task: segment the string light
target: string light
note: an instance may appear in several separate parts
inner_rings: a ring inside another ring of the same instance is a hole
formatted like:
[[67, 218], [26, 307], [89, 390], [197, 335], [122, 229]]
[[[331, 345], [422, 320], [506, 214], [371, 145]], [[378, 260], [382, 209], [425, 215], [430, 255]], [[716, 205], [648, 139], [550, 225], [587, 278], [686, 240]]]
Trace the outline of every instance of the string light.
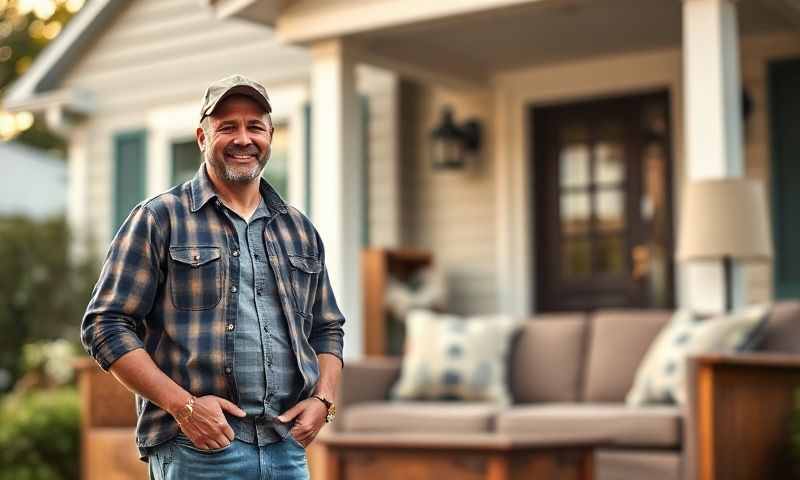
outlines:
[[34, 122], [34, 116], [31, 112], [23, 111], [24, 112], [19, 112], [15, 115], [15, 119], [16, 129], [21, 132], [29, 129], [33, 126]]
[[38, 0], [33, 9], [34, 14], [41, 20], [46, 20], [53, 16], [56, 10], [56, 6], [55, 3], [49, 0]]
[[47, 40], [51, 40], [55, 38], [60, 32], [62, 27], [60, 22], [56, 21], [53, 21], [46, 24], [42, 33]]
[[73, 13], [73, 14], [77, 12], [84, 6], [85, 0], [67, 0], [65, 4], [65, 8], [71, 13]]

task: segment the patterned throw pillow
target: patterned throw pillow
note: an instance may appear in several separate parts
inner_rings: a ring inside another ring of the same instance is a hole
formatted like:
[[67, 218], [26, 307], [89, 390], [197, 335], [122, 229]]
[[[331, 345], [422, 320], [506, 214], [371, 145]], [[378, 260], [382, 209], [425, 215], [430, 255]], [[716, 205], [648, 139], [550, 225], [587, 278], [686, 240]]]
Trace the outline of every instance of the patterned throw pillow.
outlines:
[[507, 316], [483, 316], [466, 318], [423, 310], [412, 310], [407, 317], [406, 349], [402, 364], [401, 377], [391, 390], [391, 398], [399, 400], [458, 400], [495, 402], [501, 404], [510, 404], [511, 397], [507, 383], [507, 376], [510, 348], [513, 335], [522, 323]]
[[684, 404], [686, 399], [686, 369], [687, 357], [698, 354], [709, 353], [721, 353], [739, 351], [746, 346], [751, 346], [753, 336], [765, 321], [769, 312], [769, 306], [756, 304], [737, 313], [704, 319], [686, 310], [676, 311], [669, 323], [665, 326], [653, 342], [638, 369], [633, 386], [626, 397], [626, 404], [636, 406], [653, 403], [673, 403]]

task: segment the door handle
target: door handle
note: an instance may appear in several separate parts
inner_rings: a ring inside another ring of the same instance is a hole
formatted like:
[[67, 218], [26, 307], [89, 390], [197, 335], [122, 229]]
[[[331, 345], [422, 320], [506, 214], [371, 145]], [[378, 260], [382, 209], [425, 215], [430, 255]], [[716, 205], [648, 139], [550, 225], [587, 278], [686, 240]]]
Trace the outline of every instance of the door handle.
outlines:
[[631, 251], [633, 269], [632, 270], [632, 276], [634, 280], [639, 280], [650, 275], [650, 270], [651, 250], [649, 245], [641, 244], [633, 247]]

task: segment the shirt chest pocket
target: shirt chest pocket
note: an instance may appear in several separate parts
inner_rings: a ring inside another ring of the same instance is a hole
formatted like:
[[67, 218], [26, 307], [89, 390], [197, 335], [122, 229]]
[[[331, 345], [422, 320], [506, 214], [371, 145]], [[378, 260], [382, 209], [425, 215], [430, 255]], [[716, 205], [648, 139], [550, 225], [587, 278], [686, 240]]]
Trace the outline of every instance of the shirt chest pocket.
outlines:
[[291, 282], [297, 304], [296, 306], [299, 312], [304, 313], [310, 313], [311, 306], [310, 304], [315, 296], [318, 277], [322, 269], [322, 263], [318, 258], [310, 256], [294, 255], [290, 254], [288, 257], [291, 265]]
[[224, 271], [221, 258], [221, 248], [213, 246], [169, 246], [170, 261], [168, 277], [172, 301], [177, 310], [204, 310], [215, 307], [221, 300], [224, 281], [223, 277]]

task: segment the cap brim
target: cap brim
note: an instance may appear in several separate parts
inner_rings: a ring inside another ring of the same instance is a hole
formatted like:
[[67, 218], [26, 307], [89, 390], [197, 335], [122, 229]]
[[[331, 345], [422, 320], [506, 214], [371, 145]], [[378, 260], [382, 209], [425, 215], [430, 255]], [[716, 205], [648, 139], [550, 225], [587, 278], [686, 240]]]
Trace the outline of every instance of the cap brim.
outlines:
[[214, 102], [206, 108], [201, 117], [201, 119], [206, 116], [211, 115], [221, 101], [232, 95], [243, 95], [247, 96], [255, 101], [265, 109], [266, 113], [271, 113], [271, 105], [265, 97], [253, 87], [245, 85], [235, 85], [227, 90]]

